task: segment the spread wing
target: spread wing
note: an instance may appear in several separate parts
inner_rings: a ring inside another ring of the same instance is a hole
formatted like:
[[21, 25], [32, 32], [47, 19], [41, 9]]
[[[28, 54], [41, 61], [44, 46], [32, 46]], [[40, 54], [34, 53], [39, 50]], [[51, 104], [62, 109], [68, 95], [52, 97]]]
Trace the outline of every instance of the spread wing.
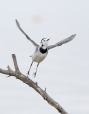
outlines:
[[40, 46], [30, 38], [24, 31], [21, 27], [18, 21], [16, 19], [16, 24], [20, 31], [25, 35], [28, 40], [32, 42], [35, 47]]
[[76, 34], [72, 35], [71, 36], [60, 41], [53, 45], [48, 46], [48, 50], [58, 46], [62, 46], [61, 45], [71, 41], [72, 40], [73, 40], [76, 35]]

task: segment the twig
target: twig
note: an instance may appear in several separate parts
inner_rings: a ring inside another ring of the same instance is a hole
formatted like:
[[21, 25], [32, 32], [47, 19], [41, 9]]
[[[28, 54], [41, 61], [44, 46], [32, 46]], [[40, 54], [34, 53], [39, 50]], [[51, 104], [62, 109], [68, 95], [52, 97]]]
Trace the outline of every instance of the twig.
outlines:
[[12, 54], [13, 61], [15, 69], [16, 72], [19, 73], [20, 73], [20, 72], [17, 62], [15, 54]]

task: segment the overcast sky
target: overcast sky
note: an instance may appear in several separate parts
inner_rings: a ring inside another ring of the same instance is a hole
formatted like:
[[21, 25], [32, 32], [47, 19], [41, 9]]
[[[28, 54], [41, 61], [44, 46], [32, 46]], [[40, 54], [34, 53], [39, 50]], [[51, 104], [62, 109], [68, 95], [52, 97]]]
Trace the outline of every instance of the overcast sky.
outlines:
[[[36, 78], [33, 78], [33, 73], [35, 70], [36, 66], [35, 62], [32, 68], [30, 74], [30, 78], [34, 81], [38, 82], [39, 86], [43, 89], [47, 88], [48, 94], [54, 99], [70, 114], [89, 114], [89, 51], [88, 53], [89, 47], [89, 0], [6, 0], [0, 0], [0, 68], [7, 69], [8, 64], [14, 70], [11, 54], [15, 53], [17, 58], [19, 67], [22, 73], [26, 74], [28, 70], [31, 63], [31, 59], [29, 56], [33, 54], [34, 50], [34, 47], [17, 28], [15, 23], [15, 19], [18, 19], [22, 27], [31, 38], [39, 44], [41, 39], [45, 37], [46, 38], [50, 38], [49, 45], [57, 42], [71, 35], [76, 33], [77, 35], [75, 39], [67, 44], [63, 45], [62, 46], [49, 51], [47, 58], [39, 65], [38, 72]], [[46, 113], [54, 114], [58, 114], [57, 110], [56, 110], [45, 102], [39, 94], [25, 84], [18, 80], [13, 77], [8, 78], [4, 75], [0, 73], [0, 114], [29, 114], [29, 113], [34, 114], [48, 114]]]

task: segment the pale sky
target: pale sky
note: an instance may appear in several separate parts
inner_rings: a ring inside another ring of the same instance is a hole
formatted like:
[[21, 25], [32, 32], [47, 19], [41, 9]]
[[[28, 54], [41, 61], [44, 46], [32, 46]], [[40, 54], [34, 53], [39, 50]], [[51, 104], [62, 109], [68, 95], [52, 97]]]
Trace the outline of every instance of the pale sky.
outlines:
[[[22, 73], [26, 74], [28, 70], [31, 63], [31, 59], [29, 56], [33, 54], [34, 50], [34, 47], [17, 28], [15, 23], [15, 19], [18, 19], [22, 27], [29, 36], [35, 41], [39, 44], [41, 39], [45, 37], [46, 38], [50, 38], [49, 45], [57, 42], [71, 35], [76, 33], [77, 35], [75, 39], [67, 44], [65, 44], [60, 47], [50, 50], [48, 55], [46, 59], [39, 65], [38, 72], [36, 78], [33, 78], [33, 73], [36, 67], [36, 64], [33, 65], [31, 70], [30, 77], [33, 81], [38, 82], [39, 86], [43, 89], [47, 88], [48, 94], [54, 99], [70, 114], [89, 114], [89, 55], [88, 51], [89, 47], [89, 0], [13, 0], [15, 1], [9, 0], [0, 0], [0, 68], [7, 69], [8, 64], [14, 70], [11, 54], [15, 53], [17, 58], [19, 67]], [[4, 75], [0, 73], [0, 114], [17, 114], [21, 113], [22, 114], [47, 114], [49, 113], [54, 114], [58, 114], [57, 110], [56, 110], [44, 101], [41, 96], [32, 89], [25, 84], [13, 77], [8, 78]]]

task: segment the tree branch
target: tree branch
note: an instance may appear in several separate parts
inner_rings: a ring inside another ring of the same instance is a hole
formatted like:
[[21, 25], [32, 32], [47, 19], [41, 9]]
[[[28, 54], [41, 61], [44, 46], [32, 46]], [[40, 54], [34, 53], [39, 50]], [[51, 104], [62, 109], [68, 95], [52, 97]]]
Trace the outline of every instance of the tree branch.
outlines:
[[5, 70], [0, 68], [0, 73], [11, 76], [13, 76], [20, 80], [26, 84], [31, 87], [43, 97], [43, 99], [47, 101], [48, 103], [49, 104], [58, 110], [59, 113], [64, 114], [68, 114], [60, 105], [47, 94], [46, 89], [45, 87], [45, 90], [43, 90], [39, 87], [37, 83], [33, 82], [30, 78], [21, 73], [18, 66], [15, 54], [12, 54], [13, 61], [14, 63], [15, 71], [12, 70], [8, 65], [7, 69], [8, 67], [8, 70]]

